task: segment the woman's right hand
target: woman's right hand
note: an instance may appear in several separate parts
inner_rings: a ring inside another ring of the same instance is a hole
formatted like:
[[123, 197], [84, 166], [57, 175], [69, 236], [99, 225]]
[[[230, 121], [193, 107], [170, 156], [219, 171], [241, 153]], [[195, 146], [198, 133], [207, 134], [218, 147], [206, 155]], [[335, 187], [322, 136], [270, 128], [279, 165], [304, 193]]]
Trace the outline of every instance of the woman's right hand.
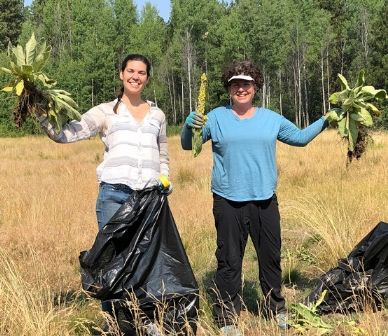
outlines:
[[190, 112], [186, 119], [185, 124], [187, 127], [192, 128], [200, 129], [204, 126], [205, 122], [204, 117], [200, 114], [199, 114], [194, 111], [193, 111], [191, 112]]

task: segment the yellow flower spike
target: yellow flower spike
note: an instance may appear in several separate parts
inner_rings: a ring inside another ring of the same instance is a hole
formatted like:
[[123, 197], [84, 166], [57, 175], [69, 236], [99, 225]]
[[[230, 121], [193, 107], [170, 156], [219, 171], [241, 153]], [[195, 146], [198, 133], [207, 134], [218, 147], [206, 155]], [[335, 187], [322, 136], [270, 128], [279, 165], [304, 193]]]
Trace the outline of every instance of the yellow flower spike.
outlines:
[[[207, 119], [205, 115], [206, 90], [207, 84], [207, 77], [205, 73], [204, 72], [201, 76], [200, 81], [201, 79], [199, 93], [198, 98], [196, 112], [204, 117], [205, 123]], [[199, 155], [202, 149], [202, 129], [193, 129], [192, 138], [192, 152], [194, 156], [195, 157]]]

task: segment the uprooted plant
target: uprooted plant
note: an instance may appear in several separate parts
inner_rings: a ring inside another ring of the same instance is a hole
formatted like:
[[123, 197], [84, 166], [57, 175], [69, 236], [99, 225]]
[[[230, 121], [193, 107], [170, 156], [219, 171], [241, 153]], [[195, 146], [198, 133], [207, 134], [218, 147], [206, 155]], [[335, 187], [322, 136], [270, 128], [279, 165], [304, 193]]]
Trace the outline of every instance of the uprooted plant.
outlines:
[[55, 80], [51, 79], [42, 71], [50, 56], [51, 49], [44, 41], [39, 44], [36, 39], [33, 33], [31, 37], [24, 47], [20, 45], [14, 47], [9, 43], [7, 53], [8, 67], [1, 67], [0, 69], [11, 77], [9, 82], [1, 91], [17, 94], [18, 98], [17, 106], [13, 109], [13, 119], [17, 127], [23, 126], [22, 125], [28, 115], [38, 116], [42, 115], [46, 115], [51, 123], [55, 126], [57, 131], [61, 130], [63, 124], [69, 119], [73, 119], [80, 120], [81, 114], [77, 111], [78, 107], [75, 101], [71, 97], [70, 93], [59, 89], [53, 89], [57, 84]]
[[318, 312], [318, 308], [324, 301], [328, 290], [324, 290], [320, 296], [316, 301], [308, 304], [298, 303], [292, 304], [290, 308], [290, 318], [289, 323], [299, 335], [309, 334], [312, 332], [316, 335], [321, 335], [332, 334], [340, 326], [352, 335], [368, 335], [365, 329], [357, 325], [356, 321], [352, 320], [333, 323], [328, 323], [322, 320], [322, 318]]
[[370, 137], [367, 129], [374, 125], [372, 116], [380, 116], [380, 111], [373, 103], [384, 100], [388, 97], [386, 91], [382, 89], [376, 89], [372, 86], [365, 85], [365, 76], [364, 71], [360, 71], [357, 83], [355, 87], [351, 89], [347, 81], [343, 75], [338, 74], [341, 87], [341, 91], [333, 93], [329, 98], [329, 102], [340, 107], [329, 110], [327, 115], [327, 119], [330, 124], [334, 126], [338, 126], [338, 130], [341, 136], [347, 141], [348, 147], [347, 157], [349, 164], [353, 158], [359, 159], [365, 151]]

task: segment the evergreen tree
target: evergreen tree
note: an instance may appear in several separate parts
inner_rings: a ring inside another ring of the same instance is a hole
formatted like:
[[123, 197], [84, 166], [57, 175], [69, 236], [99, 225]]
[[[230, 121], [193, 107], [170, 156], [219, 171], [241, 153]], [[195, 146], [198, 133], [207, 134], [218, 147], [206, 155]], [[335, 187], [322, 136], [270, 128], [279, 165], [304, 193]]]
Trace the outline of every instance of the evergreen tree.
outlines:
[[166, 25], [162, 18], [160, 17], [156, 8], [148, 2], [142, 9], [138, 25], [134, 27], [131, 42], [132, 52], [143, 54], [152, 62], [152, 77], [144, 92], [144, 96], [156, 103], [165, 110], [166, 114], [170, 111], [166, 104], [168, 95], [167, 92], [167, 88], [164, 83], [160, 70], [160, 66], [166, 47]]
[[0, 51], [6, 49], [8, 45], [9, 41], [13, 44], [16, 42], [20, 33], [23, 20], [23, 0], [0, 0]]
[[374, 84], [375, 87], [380, 88], [388, 88], [388, 42], [387, 35], [388, 37], [388, 4], [386, 1], [384, 5], [376, 16], [376, 19], [372, 26], [373, 36], [370, 42], [371, 53], [370, 54], [370, 61], [369, 70], [367, 73], [367, 81]]
[[133, 43], [136, 38], [134, 30], [137, 24], [137, 18], [136, 7], [134, 4], [133, 0], [112, 0], [111, 4], [113, 8], [114, 20], [115, 33], [114, 42], [113, 40], [115, 46], [117, 59], [116, 58], [117, 67], [119, 67], [122, 61], [125, 57], [129, 53], [133, 52]]
[[[251, 59], [259, 66], [264, 76], [264, 88], [258, 94], [257, 105], [263, 105], [281, 113], [302, 127], [329, 109], [328, 96], [338, 89], [337, 72], [353, 80], [360, 69], [365, 68], [368, 83], [380, 88], [387, 87], [387, 3], [383, 0], [237, 0], [228, 2], [216, 0], [171, 0], [172, 12], [168, 23], [164, 22], [153, 5], [147, 4], [138, 16], [134, 0], [95, 0], [91, 6], [89, 0], [34, 0], [29, 8], [23, 10], [23, 0], [0, 0], [0, 61], [4, 60], [6, 47], [8, 42], [25, 44], [33, 31], [38, 39], [44, 38], [52, 48], [52, 57], [46, 67], [47, 73], [58, 81], [60, 86], [72, 93], [81, 110], [85, 111], [92, 106], [112, 99], [120, 85], [118, 70], [122, 60], [128, 53], [140, 53], [149, 57], [153, 66], [152, 78], [144, 93], [146, 98], [157, 102], [167, 115], [170, 123], [182, 123], [189, 112], [195, 108], [200, 73], [206, 71], [208, 75], [209, 98], [206, 103], [207, 110], [230, 101], [219, 79], [225, 66], [235, 59]], [[16, 132], [10, 121], [12, 101], [0, 94], [0, 130], [7, 133]], [[7, 81], [6, 76], [0, 74], [1, 85]], [[33, 125], [26, 124], [29, 132], [34, 132]], [[386, 126], [386, 112], [381, 123]]]

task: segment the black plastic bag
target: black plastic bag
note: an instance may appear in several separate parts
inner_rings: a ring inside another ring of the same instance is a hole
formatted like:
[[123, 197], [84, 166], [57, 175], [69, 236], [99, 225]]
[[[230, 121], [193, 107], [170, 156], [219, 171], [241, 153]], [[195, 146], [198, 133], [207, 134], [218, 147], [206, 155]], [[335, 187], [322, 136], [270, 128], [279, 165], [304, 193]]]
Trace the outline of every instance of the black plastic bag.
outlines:
[[327, 290], [324, 300], [317, 308], [317, 312], [321, 314], [334, 312], [343, 313], [363, 310], [367, 305], [375, 309], [379, 309], [382, 307], [384, 300], [388, 299], [388, 223], [380, 222], [365, 238], [361, 240], [351, 252], [346, 259], [339, 260], [337, 267], [330, 270], [320, 278], [319, 283], [306, 299], [307, 303], [314, 302], [319, 298], [324, 290]]
[[91, 249], [80, 253], [81, 276], [83, 289], [93, 297], [103, 301], [108, 300], [113, 303], [120, 329], [126, 334], [134, 334], [136, 313], [127, 304], [134, 303], [147, 321], [162, 320], [165, 330], [177, 333], [187, 334], [190, 327], [194, 333], [196, 328], [198, 305], [198, 286], [191, 268], [172, 215], [168, 205], [167, 197], [155, 187], [138, 191], [134, 191], [103, 229], [99, 231]]

